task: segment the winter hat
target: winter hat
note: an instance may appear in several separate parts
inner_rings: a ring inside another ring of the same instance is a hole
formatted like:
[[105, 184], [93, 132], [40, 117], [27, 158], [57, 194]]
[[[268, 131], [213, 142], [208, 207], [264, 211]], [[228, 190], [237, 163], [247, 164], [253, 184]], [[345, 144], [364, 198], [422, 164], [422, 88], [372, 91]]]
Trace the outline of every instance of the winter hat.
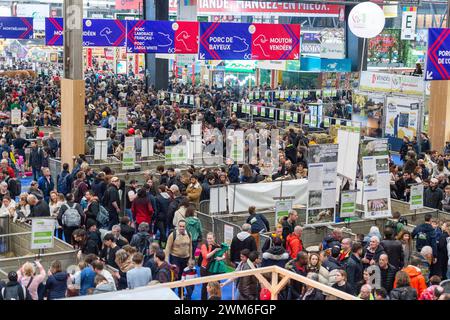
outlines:
[[271, 300], [271, 293], [267, 288], [263, 288], [262, 290], [261, 288], [260, 295], [260, 300]]
[[18, 276], [16, 272], [14, 271], [12, 271], [8, 273], [8, 277], [9, 281], [13, 282], [18, 280]]
[[135, 133], [135, 132], [134, 128], [130, 128], [129, 130], [128, 128], [128, 132], [130, 135], [134, 135]]

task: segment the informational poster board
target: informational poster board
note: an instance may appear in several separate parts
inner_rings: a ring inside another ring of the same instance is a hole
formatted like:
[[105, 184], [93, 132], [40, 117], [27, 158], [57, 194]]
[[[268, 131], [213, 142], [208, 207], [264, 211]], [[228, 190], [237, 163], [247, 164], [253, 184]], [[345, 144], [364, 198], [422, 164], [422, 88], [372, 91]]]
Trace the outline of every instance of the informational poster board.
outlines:
[[410, 189], [410, 210], [416, 210], [421, 209], [424, 207], [423, 200], [424, 202], [423, 196], [424, 192], [424, 188], [423, 184], [418, 184], [416, 185], [412, 185]]
[[360, 122], [363, 132], [363, 134], [367, 136], [376, 137], [380, 127], [379, 123], [382, 123], [382, 118], [385, 100], [384, 96], [380, 94], [369, 93], [355, 92], [352, 97], [352, 121], [356, 121]]
[[234, 235], [234, 230], [233, 226], [232, 226], [225, 224], [224, 225], [224, 242], [228, 244], [230, 246], [233, 239]]
[[188, 154], [189, 156], [188, 148], [187, 144], [179, 144], [175, 146], [166, 146], [165, 149], [165, 163], [166, 165], [175, 164], [184, 164], [188, 163]]
[[125, 107], [120, 107], [118, 108], [117, 127], [117, 131], [120, 132], [124, 129], [127, 128], [127, 108]]
[[244, 163], [244, 132], [241, 130], [236, 130], [228, 129], [226, 132], [226, 141], [227, 139], [226, 148], [226, 156], [234, 161], [238, 163]]
[[30, 248], [33, 250], [38, 249], [46, 249], [54, 247], [54, 242], [53, 237], [55, 226], [55, 220], [51, 218], [33, 218], [32, 221], [31, 244]]
[[352, 217], [356, 215], [356, 201], [357, 193], [354, 189], [353, 191], [348, 190], [346, 191], [342, 191], [341, 194], [340, 216], [342, 218]]
[[194, 123], [193, 125], [192, 123], [191, 131], [191, 135], [194, 136], [200, 136], [201, 134], [201, 128], [202, 124], [200, 123]]
[[141, 144], [142, 142], [141, 156], [144, 157], [152, 157], [154, 154], [154, 139], [152, 138], [143, 138]]
[[97, 128], [96, 133], [96, 140], [105, 140], [107, 139], [107, 135], [108, 129], [104, 128]]
[[387, 101], [385, 124], [385, 133], [389, 140], [394, 150], [399, 150], [403, 138], [406, 137], [411, 141], [415, 137], [417, 137], [419, 124], [419, 107], [421, 100], [409, 97], [387, 97], [386, 103]]
[[309, 153], [308, 184], [307, 215], [306, 224], [310, 225], [319, 224], [327, 224], [335, 222], [336, 196], [336, 191], [338, 148], [338, 144], [323, 144], [310, 146]]
[[225, 212], [227, 211], [227, 190], [226, 186], [221, 186], [219, 187], [211, 187], [210, 190], [210, 196], [209, 209], [210, 213], [214, 213]]
[[374, 218], [391, 217], [390, 181], [389, 168], [389, 152], [387, 139], [367, 139], [361, 142], [361, 148], [360, 146], [362, 161], [363, 183], [363, 192], [364, 216], [366, 218]]
[[96, 139], [94, 143], [94, 160], [107, 160], [108, 153], [107, 129], [105, 128], [97, 128], [96, 133]]
[[130, 170], [135, 169], [136, 156], [135, 147], [135, 141], [134, 136], [130, 137], [125, 137], [125, 143], [122, 162], [122, 169], [125, 170]]
[[11, 110], [11, 124], [14, 125], [19, 125], [21, 124], [21, 120], [22, 114], [21, 110], [17, 108], [15, 108]]
[[289, 211], [292, 209], [293, 205], [293, 204], [292, 200], [287, 200], [283, 201], [277, 201], [275, 205], [275, 225], [277, 225], [279, 220], [283, 217], [287, 216], [289, 215]]

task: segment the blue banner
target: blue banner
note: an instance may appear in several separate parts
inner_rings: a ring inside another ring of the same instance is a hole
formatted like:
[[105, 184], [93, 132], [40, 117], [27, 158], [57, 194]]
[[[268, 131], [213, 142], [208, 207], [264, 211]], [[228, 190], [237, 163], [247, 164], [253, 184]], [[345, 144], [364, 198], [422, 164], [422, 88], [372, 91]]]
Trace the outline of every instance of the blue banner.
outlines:
[[250, 32], [250, 28], [251, 24], [247, 23], [210, 23], [202, 22], [200, 25], [200, 39], [199, 60], [252, 60], [252, 35]]
[[450, 35], [450, 29], [446, 28], [429, 28], [428, 31], [428, 49], [427, 56], [428, 58], [426, 66], [425, 80], [429, 81], [436, 80], [450, 80], [450, 41], [445, 41]]
[[[90, 47], [120, 47], [125, 45], [126, 37], [126, 30], [125, 21], [121, 20], [105, 19], [83, 19], [83, 46]], [[57, 46], [63, 46], [63, 18], [46, 18], [46, 28], [45, 33], [46, 45]]]
[[127, 20], [127, 52], [132, 53], [175, 53], [174, 45], [175, 31], [172, 27], [173, 22], [169, 21], [157, 21], [135, 20]]
[[301, 57], [300, 62], [300, 71], [319, 72], [351, 72], [351, 59], [327, 59], [315, 57]]
[[0, 38], [7, 39], [33, 39], [33, 18], [15, 17], [0, 17]]

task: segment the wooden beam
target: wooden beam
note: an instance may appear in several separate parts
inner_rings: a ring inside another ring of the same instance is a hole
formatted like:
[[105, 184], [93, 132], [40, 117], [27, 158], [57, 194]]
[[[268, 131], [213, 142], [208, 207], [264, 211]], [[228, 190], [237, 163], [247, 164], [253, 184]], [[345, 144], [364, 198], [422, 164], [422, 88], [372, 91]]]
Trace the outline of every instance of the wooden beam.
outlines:
[[278, 273], [274, 272], [272, 272], [272, 279], [271, 286], [272, 284], [271, 291], [271, 300], [278, 300], [278, 292], [275, 290], [277, 286], [278, 282]]
[[274, 292], [277, 296], [279, 293], [285, 286], [289, 281], [291, 279], [288, 277], [283, 277], [282, 279], [274, 289]]

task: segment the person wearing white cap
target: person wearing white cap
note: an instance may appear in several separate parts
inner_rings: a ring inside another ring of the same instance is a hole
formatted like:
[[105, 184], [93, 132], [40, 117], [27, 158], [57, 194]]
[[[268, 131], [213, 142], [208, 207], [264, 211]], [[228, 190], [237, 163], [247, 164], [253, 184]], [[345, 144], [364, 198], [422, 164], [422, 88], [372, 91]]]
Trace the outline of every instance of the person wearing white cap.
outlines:
[[430, 181], [429, 187], [424, 191], [424, 206], [427, 207], [435, 209], [442, 209], [442, 201], [444, 198], [443, 190], [438, 187], [439, 182], [437, 178], [432, 178]]

